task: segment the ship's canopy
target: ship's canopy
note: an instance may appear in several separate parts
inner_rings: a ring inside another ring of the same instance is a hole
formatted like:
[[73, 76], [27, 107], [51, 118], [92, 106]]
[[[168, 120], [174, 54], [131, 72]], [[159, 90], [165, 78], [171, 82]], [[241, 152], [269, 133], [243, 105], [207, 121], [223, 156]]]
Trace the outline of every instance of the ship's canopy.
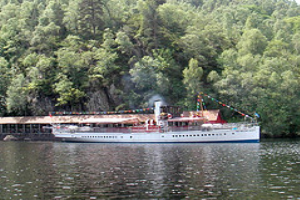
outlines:
[[91, 118], [85, 119], [80, 122], [82, 124], [90, 124], [88, 123], [95, 124], [135, 124], [139, 123], [139, 119], [135, 117], [131, 117], [133, 118]]

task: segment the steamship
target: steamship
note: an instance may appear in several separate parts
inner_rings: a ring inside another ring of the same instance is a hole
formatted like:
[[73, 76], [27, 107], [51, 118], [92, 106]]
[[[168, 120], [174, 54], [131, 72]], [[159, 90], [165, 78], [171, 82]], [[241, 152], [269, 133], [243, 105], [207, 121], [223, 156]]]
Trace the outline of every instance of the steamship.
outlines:
[[181, 113], [179, 108], [175, 106], [162, 106], [162, 102], [155, 102], [153, 110], [154, 110], [154, 119], [148, 119], [141, 121], [136, 115], [125, 115], [121, 117], [107, 117], [83, 119], [80, 124], [72, 125], [52, 124], [52, 133], [58, 138], [66, 142], [110, 143], [213, 143], [236, 142], [259, 142], [260, 138], [260, 128], [258, 124], [253, 121], [237, 123], [226, 123], [225, 121], [213, 122], [209, 121], [207, 116], [198, 112], [192, 115], [185, 116]]

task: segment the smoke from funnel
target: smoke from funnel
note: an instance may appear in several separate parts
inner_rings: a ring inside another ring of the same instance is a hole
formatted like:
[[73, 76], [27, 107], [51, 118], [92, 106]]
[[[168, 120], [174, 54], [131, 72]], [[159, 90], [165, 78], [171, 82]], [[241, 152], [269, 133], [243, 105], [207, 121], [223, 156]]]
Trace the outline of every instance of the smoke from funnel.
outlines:
[[161, 102], [161, 106], [166, 106], [167, 104], [165, 100], [162, 96], [158, 95], [155, 95], [153, 96], [149, 99], [148, 104], [149, 107], [153, 107], [154, 106], [154, 102], [159, 101]]

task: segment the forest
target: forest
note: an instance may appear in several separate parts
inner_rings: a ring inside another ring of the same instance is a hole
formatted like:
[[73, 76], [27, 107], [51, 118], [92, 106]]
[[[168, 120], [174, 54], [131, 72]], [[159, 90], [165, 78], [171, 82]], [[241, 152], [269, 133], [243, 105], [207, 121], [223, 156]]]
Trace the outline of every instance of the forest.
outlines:
[[[52, 111], [112, 111], [150, 107], [149, 100], [158, 97], [171, 105], [180, 105], [186, 109], [195, 110], [198, 92], [208, 94], [250, 115], [259, 114], [258, 120], [264, 133], [275, 137], [300, 135], [300, 6], [293, 0], [121, 0], [0, 0], [0, 116], [24, 116], [47, 115]], [[203, 97], [207, 109], [221, 109], [224, 119], [243, 118], [239, 114]]]

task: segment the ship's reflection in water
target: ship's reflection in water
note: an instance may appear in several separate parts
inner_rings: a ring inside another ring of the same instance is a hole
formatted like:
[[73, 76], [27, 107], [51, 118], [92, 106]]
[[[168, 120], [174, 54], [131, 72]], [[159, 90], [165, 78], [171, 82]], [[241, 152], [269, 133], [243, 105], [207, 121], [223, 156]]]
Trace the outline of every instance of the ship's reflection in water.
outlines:
[[[12, 197], [19, 199], [153, 199], [167, 199], [198, 198], [215, 199], [219, 198], [230, 199], [241, 199], [246, 198], [251, 199], [264, 198], [271, 194], [275, 197], [297, 197], [296, 189], [290, 190], [283, 188], [275, 188], [271, 191], [267, 182], [278, 181], [268, 170], [269, 163], [264, 163], [263, 159], [270, 162], [266, 149], [269, 145], [255, 144], [120, 144], [83, 144], [61, 143], [1, 143], [0, 150], [1, 154], [0, 163], [0, 187], [1, 198], [8, 199]], [[292, 174], [297, 170], [296, 166], [290, 166], [290, 177], [299, 180], [299, 176]], [[293, 181], [291, 184], [300, 184]]]

